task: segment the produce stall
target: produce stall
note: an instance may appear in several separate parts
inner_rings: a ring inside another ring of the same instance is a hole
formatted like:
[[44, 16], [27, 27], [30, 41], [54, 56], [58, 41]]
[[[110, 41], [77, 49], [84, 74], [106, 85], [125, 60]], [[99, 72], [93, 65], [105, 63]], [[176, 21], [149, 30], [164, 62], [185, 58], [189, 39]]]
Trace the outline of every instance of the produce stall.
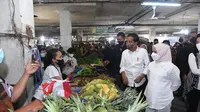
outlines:
[[132, 88], [128, 88], [123, 92], [118, 91], [115, 86], [113, 82], [105, 80], [97, 79], [96, 79], [84, 86], [80, 94], [78, 96], [78, 94], [74, 96], [73, 95], [69, 98], [68, 99], [52, 95], [47, 96], [44, 103], [45, 108], [40, 112], [140, 112], [144, 110], [148, 105], [141, 97], [141, 93], [139, 94], [133, 89]]
[[[117, 89], [116, 85], [114, 83], [115, 80], [107, 75], [106, 76], [106, 71], [104, 67], [101, 65], [103, 65], [101, 59], [94, 57], [89, 56], [83, 59], [81, 65], [78, 66], [76, 71], [75, 72], [71, 81], [73, 84], [72, 90], [77, 93], [70, 96], [72, 97], [68, 98], [63, 98], [52, 94], [47, 96], [45, 99], [44, 104], [45, 108], [40, 112], [139, 112], [144, 111], [144, 109], [149, 105], [141, 98], [141, 94], [142, 93], [138, 94], [135, 89], [129, 88], [128, 88], [123, 92]], [[93, 61], [90, 60], [93, 59]]]

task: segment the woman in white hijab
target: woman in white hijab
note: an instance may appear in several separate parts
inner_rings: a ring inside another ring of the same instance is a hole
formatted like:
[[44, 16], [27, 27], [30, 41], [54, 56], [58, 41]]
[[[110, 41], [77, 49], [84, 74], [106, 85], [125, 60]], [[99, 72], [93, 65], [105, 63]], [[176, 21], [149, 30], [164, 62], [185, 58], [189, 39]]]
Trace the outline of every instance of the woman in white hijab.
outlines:
[[173, 95], [173, 91], [177, 90], [181, 84], [179, 75], [180, 73], [179, 69], [172, 63], [172, 59], [171, 54], [170, 47], [166, 45], [161, 43], [162, 44], [157, 44], [152, 47], [153, 51], [152, 55], [151, 55], [154, 61], [149, 64], [147, 78], [148, 76], [148, 83], [145, 92], [146, 99], [149, 104], [149, 106], [146, 110], [146, 112], [170, 112], [171, 110], [171, 103], [174, 98]]

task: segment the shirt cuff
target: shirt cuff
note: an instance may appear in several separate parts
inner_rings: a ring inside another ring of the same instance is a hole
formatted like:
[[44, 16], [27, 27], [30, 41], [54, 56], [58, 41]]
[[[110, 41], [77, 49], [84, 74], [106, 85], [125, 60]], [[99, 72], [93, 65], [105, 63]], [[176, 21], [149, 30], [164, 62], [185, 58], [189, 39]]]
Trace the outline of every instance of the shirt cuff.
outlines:
[[120, 73], [124, 72], [125, 70], [126, 69], [122, 68], [120, 69]]
[[145, 69], [142, 73], [145, 75], [147, 75], [147, 70]]

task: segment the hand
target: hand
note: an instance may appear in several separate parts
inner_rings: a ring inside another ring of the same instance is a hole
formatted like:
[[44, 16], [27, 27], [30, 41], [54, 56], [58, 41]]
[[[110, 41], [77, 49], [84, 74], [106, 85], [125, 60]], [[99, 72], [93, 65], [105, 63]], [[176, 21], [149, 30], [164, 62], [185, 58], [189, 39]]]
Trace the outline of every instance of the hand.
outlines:
[[144, 74], [143, 74], [139, 76], [133, 81], [136, 83], [140, 83], [143, 78], [144, 78]]
[[39, 100], [34, 100], [34, 101], [27, 105], [31, 112], [37, 112], [39, 110], [43, 109], [43, 103]]
[[40, 63], [38, 61], [34, 61], [36, 62], [32, 64], [31, 62], [33, 61], [29, 60], [25, 68], [25, 74], [29, 74], [28, 75], [35, 73], [40, 66]]
[[104, 65], [108, 65], [110, 63], [107, 59], [105, 62], [104, 60]]
[[65, 63], [67, 64], [71, 64], [71, 61], [69, 60]]
[[122, 80], [124, 84], [124, 85], [128, 85], [128, 79], [125, 73], [126, 72], [122, 72]]

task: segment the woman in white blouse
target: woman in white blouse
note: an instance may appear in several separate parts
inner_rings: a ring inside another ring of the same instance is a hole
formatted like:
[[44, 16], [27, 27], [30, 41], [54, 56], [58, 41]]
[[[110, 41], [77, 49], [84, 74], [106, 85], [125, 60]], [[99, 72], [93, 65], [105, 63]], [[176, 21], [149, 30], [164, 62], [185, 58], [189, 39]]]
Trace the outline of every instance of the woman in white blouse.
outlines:
[[146, 110], [146, 112], [170, 112], [171, 108], [171, 103], [174, 98], [173, 95], [173, 91], [177, 90], [181, 84], [179, 75], [180, 73], [179, 69], [172, 63], [172, 59], [171, 54], [170, 47], [166, 45], [161, 43], [162, 44], [157, 44], [153, 46], [153, 51], [152, 55], [151, 55], [154, 61], [149, 64], [147, 78], [148, 76], [148, 83], [145, 91], [145, 95], [148, 103], [149, 103], [149, 107]]
[[200, 51], [199, 53], [200, 49], [200, 34], [198, 34], [197, 37], [196, 42], [196, 46], [193, 53], [190, 53], [189, 58], [188, 56], [188, 60], [189, 66], [194, 77], [193, 82], [193, 90], [189, 92], [188, 96], [188, 100], [189, 106], [188, 112], [197, 112], [198, 104], [200, 100], [200, 76], [199, 78], [200, 74]]
[[[60, 80], [64, 79], [62, 77], [62, 74], [59, 66], [63, 64], [64, 62], [62, 58], [62, 54], [61, 51], [60, 51], [57, 49], [51, 49], [51, 50], [47, 52], [47, 54], [45, 64], [45, 69], [43, 77], [43, 79], [42, 83], [52, 80], [53, 79]], [[44, 95], [42, 91], [42, 87], [40, 86], [36, 91], [33, 99], [37, 99], [41, 100], [43, 99], [43, 95]]]

